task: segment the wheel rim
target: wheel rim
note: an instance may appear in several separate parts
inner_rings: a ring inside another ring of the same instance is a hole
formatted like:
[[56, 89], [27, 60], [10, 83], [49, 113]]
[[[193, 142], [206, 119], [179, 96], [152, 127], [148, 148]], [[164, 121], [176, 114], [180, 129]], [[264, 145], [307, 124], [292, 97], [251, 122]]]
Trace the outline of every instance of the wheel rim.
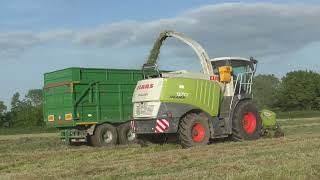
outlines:
[[110, 143], [112, 141], [113, 137], [113, 135], [111, 131], [110, 130], [106, 130], [102, 135], [103, 142], [108, 143]]
[[206, 134], [204, 126], [200, 123], [195, 123], [192, 128], [192, 138], [194, 142], [202, 142], [205, 136], [205, 132]]
[[257, 122], [255, 114], [252, 112], [248, 112], [248, 113], [244, 115], [244, 118], [242, 122], [243, 123], [243, 127], [244, 131], [248, 134], [252, 134], [256, 129], [256, 122]]
[[136, 134], [131, 131], [133, 130], [129, 130], [127, 133], [127, 137], [128, 141], [132, 141], [136, 139]]

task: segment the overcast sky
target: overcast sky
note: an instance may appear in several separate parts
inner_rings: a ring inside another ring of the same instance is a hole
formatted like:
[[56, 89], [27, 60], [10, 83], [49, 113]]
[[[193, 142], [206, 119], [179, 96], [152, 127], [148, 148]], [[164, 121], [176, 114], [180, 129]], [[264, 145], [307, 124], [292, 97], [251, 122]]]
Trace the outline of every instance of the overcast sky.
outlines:
[[[1, 80], [0, 98], [8, 104], [14, 92], [24, 93], [30, 88], [43, 88], [43, 73], [69, 67], [128, 68], [134, 68], [139, 69], [146, 59], [154, 41], [160, 32], [167, 29], [182, 32], [202, 44], [211, 58], [222, 56], [242, 56], [246, 57], [255, 56], [259, 61], [259, 68], [258, 73], [274, 74], [279, 77], [283, 76], [286, 72], [298, 69], [320, 71], [320, 62], [318, 58], [320, 50], [320, 3], [316, 1], [298, 1], [290, 0], [267, 1], [263, 2], [255, 1], [244, 1], [240, 3], [232, 1], [204, 1], [200, 0], [188, 1], [183, 0], [139, 1], [57, 0], [0, 0], [0, 70]], [[200, 66], [192, 50], [184, 45], [173, 40], [169, 40], [164, 44], [160, 58], [160, 68], [165, 69], [184, 69], [198, 71]]]

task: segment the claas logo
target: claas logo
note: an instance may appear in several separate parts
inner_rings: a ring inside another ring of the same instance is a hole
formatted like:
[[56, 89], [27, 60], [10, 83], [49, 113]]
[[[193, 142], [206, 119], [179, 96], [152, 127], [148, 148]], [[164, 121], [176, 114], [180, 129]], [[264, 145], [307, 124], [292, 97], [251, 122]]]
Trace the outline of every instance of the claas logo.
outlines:
[[143, 85], [139, 85], [137, 89], [140, 90], [146, 89], [150, 89], [154, 87], [154, 84], [141, 84]]

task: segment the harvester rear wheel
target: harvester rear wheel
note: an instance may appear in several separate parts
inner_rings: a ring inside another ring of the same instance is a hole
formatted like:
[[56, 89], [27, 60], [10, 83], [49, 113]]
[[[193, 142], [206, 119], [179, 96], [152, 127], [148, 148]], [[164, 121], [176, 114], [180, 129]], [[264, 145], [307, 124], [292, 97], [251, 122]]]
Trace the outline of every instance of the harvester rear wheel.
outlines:
[[210, 136], [209, 124], [208, 123], [207, 116], [203, 113], [189, 113], [183, 118], [182, 118], [180, 123], [178, 132], [179, 134], [179, 140], [182, 147], [186, 148], [194, 146], [204, 145], [208, 144]]
[[262, 128], [261, 119], [257, 108], [255, 104], [250, 100], [246, 100], [239, 102], [234, 112], [233, 118], [232, 121], [232, 139], [236, 141], [249, 140], [259, 139], [260, 138], [261, 128]]
[[126, 122], [128, 123], [124, 123], [118, 126], [117, 128], [119, 139], [119, 144], [131, 144], [136, 143], [137, 140], [136, 135], [133, 131], [131, 127], [130, 122]]
[[117, 141], [118, 137], [116, 128], [112, 125], [107, 123], [105, 124], [98, 125], [94, 132], [94, 134], [89, 138], [91, 138], [91, 142], [93, 146], [98, 146], [96, 147], [105, 146], [109, 146], [117, 144]]

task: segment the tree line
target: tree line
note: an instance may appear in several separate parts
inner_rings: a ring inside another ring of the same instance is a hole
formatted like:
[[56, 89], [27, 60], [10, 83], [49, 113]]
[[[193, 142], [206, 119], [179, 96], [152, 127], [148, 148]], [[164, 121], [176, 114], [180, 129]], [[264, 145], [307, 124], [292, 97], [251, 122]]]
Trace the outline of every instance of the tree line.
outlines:
[[300, 70], [298, 71], [294, 71], [287, 73], [283, 78], [279, 79], [273, 75], [257, 75], [253, 80], [253, 85], [252, 90], [255, 102], [261, 108], [269, 108], [278, 111], [285, 111], [308, 110], [320, 110], [320, 74], [312, 71], [304, 71]]
[[40, 89], [32, 89], [27, 92], [27, 93], [22, 99], [17, 91], [12, 97], [11, 100], [11, 108], [9, 111], [3, 101], [0, 101], [0, 126], [3, 127], [9, 128], [14, 127], [29, 127], [44, 126], [45, 124], [43, 120], [42, 94], [42, 90]]
[[[260, 108], [268, 108], [272, 110], [281, 111], [306, 110], [320, 110], [320, 74], [312, 71], [294, 71], [288, 73], [280, 79], [273, 75], [260, 74], [254, 77], [252, 90], [255, 102]], [[24, 97], [20, 97], [18, 92], [14, 94], [11, 100], [11, 109], [7, 109], [7, 107], [2, 100], [0, 102], [0, 127], [27, 127], [44, 126], [45, 124], [43, 120], [43, 114], [42, 89], [30, 89]]]

